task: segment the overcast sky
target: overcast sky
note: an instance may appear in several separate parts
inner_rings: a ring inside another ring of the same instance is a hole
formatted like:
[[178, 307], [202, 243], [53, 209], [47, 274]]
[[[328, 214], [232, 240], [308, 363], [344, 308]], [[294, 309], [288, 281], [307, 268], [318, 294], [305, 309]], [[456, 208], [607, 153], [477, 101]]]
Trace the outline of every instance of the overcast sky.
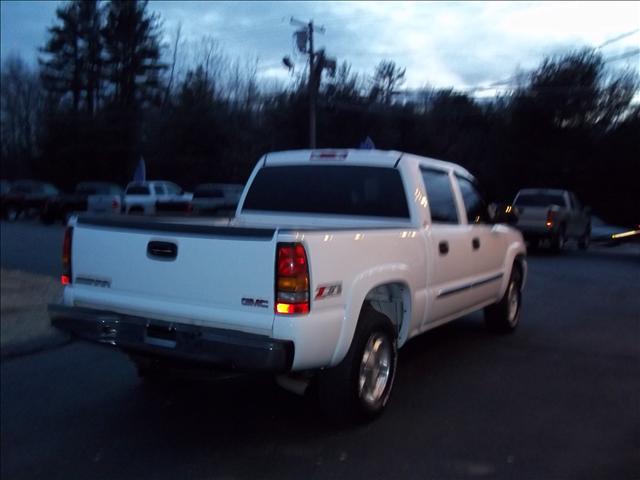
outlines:
[[[614, 67], [640, 69], [640, 55], [628, 54], [640, 51], [640, 2], [326, 2], [219, 2], [151, 1], [148, 8], [160, 14], [164, 25], [165, 41], [169, 43], [177, 25], [181, 22], [184, 39], [195, 42], [205, 35], [214, 36], [231, 57], [259, 58], [260, 75], [265, 78], [278, 78], [286, 81], [290, 77], [280, 62], [284, 55], [290, 55], [299, 67], [303, 67], [304, 57], [294, 52], [292, 34], [296, 28], [288, 23], [291, 16], [307, 21], [313, 19], [316, 25], [325, 27], [325, 33], [316, 35], [316, 46], [325, 47], [328, 55], [352, 64], [355, 70], [369, 75], [380, 60], [391, 59], [407, 70], [405, 88], [415, 88], [423, 86], [466, 88], [487, 85], [510, 77], [519, 69], [526, 70], [537, 66], [544, 56], [583, 46], [595, 47], [624, 34], [634, 32], [601, 48], [606, 58], [628, 57], [609, 64]], [[15, 1], [1, 0], [1, 57], [16, 53], [35, 63], [38, 47], [44, 45], [47, 27], [53, 24], [57, 2]]]

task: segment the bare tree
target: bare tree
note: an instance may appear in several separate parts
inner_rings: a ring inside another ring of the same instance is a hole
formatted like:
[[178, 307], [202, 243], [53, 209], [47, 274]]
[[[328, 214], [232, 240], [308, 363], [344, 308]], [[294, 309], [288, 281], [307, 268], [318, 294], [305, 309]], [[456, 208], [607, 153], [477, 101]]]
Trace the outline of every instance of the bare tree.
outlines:
[[372, 85], [370, 93], [370, 98], [375, 101], [380, 101], [387, 105], [391, 104], [392, 97], [399, 87], [404, 83], [405, 79], [406, 68], [399, 68], [393, 61], [383, 60], [377, 65], [372, 81]]
[[192, 50], [196, 53], [191, 64], [201, 66], [204, 74], [204, 81], [209, 83], [213, 88], [214, 96], [223, 95], [223, 77], [228, 65], [228, 61], [222, 50], [219, 42], [213, 36], [204, 36], [200, 41], [198, 46]]
[[163, 103], [163, 106], [167, 104], [169, 99], [172, 92], [175, 71], [176, 69], [177, 60], [181, 37], [182, 24], [180, 22], [176, 29], [175, 38], [174, 38], [172, 58], [170, 68], [169, 78], [167, 82]]
[[2, 143], [1, 141], [3, 162], [15, 163], [29, 161], [36, 155], [37, 141], [37, 126], [40, 116], [42, 100], [41, 87], [38, 74], [33, 70], [19, 56], [10, 56], [4, 62], [2, 69], [0, 88], [0, 110]]
[[228, 73], [227, 84], [227, 97], [228, 101], [239, 107], [249, 110], [254, 109], [259, 96], [259, 92], [257, 75], [259, 66], [259, 58], [248, 59], [243, 62], [237, 58], [232, 62]]

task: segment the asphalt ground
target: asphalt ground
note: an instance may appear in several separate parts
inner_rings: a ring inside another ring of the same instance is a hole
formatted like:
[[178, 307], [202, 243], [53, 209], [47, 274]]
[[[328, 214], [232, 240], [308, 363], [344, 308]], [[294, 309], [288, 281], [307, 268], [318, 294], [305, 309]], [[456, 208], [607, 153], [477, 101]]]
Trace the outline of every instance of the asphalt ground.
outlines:
[[[127, 357], [113, 350], [78, 342], [40, 353], [2, 361], [0, 389], [0, 473], [3, 479], [121, 479], [225, 479], [286, 478], [297, 479], [388, 478], [444, 479], [477, 478], [531, 479], [640, 479], [640, 252], [636, 247], [582, 251], [571, 248], [562, 255], [535, 254], [529, 257], [529, 271], [520, 326], [514, 335], [496, 336], [484, 331], [481, 314], [474, 314], [412, 340], [400, 351], [399, 368], [392, 398], [383, 418], [362, 427], [338, 428], [322, 418], [314, 401], [280, 390], [269, 377], [253, 376], [214, 381], [176, 381], [156, 389], [142, 385]], [[24, 226], [41, 240], [24, 239], [22, 267], [45, 270], [58, 261], [60, 227]], [[2, 225], [2, 263], [5, 267], [5, 241], [20, 245]], [[38, 251], [29, 253], [26, 245], [38, 245]]]

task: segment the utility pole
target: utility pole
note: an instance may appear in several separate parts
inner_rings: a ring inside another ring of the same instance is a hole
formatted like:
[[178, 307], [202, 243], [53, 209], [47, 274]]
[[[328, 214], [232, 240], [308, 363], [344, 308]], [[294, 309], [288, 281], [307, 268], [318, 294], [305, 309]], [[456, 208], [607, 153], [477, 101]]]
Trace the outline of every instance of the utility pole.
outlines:
[[[309, 55], [309, 75], [308, 84], [309, 106], [309, 148], [316, 149], [316, 112], [317, 94], [319, 89], [321, 73], [324, 68], [332, 68], [335, 72], [335, 60], [326, 61], [323, 49], [317, 54], [314, 49], [314, 35], [316, 31], [324, 34], [324, 27], [315, 28], [312, 20], [307, 23], [291, 18], [290, 23], [303, 28], [296, 33], [296, 36], [303, 35], [297, 38], [298, 50]], [[283, 61], [289, 69], [291, 63], [287, 56]], [[307, 40], [309, 46], [308, 50], [305, 50]]]
[[309, 149], [316, 149], [316, 95], [314, 59], [314, 36], [313, 21], [310, 21], [308, 25], [309, 45], [309, 79], [308, 84], [310, 105], [309, 106]]

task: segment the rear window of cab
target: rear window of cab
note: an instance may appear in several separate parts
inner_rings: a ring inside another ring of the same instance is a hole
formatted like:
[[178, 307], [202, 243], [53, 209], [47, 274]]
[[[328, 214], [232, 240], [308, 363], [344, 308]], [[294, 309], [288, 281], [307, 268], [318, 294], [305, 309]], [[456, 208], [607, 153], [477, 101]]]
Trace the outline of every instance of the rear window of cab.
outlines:
[[319, 165], [273, 166], [260, 169], [252, 183], [243, 206], [243, 211], [257, 211], [362, 216], [372, 217], [409, 218], [409, 211], [400, 172], [396, 169], [387, 167]]

